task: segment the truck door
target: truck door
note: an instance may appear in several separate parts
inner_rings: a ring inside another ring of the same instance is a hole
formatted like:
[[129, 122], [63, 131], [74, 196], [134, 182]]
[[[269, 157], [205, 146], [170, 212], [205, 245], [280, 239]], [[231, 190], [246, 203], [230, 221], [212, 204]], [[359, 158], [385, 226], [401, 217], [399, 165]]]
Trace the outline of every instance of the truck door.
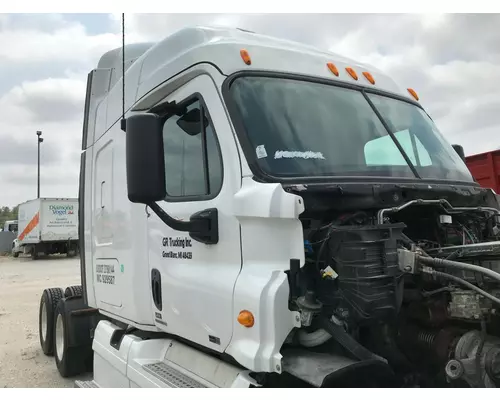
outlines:
[[219, 240], [217, 244], [207, 245], [194, 240], [187, 233], [174, 230], [165, 224], [152, 212], [148, 210], [148, 237], [151, 289], [155, 322], [160, 329], [218, 351], [223, 351], [231, 340], [233, 321], [233, 290], [241, 268], [240, 225], [233, 212], [233, 197], [241, 185], [241, 169], [235, 141], [215, 84], [209, 76], [203, 75], [195, 78], [175, 92], [168, 99], [186, 107], [179, 115], [164, 113], [167, 118], [163, 128], [167, 197], [158, 204], [171, 216], [180, 220], [187, 220], [195, 213], [210, 208], [218, 208]]

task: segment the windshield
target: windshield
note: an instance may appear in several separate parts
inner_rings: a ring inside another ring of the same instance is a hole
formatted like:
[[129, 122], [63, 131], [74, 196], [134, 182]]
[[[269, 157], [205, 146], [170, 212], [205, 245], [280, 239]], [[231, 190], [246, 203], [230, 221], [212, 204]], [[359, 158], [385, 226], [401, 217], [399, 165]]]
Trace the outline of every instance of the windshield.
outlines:
[[[473, 182], [472, 177], [465, 164], [439, 132], [433, 122], [423, 110], [413, 104], [379, 95], [369, 94], [365, 95], [361, 91], [330, 85], [290, 79], [252, 76], [238, 78], [231, 84], [230, 94], [240, 115], [249, 142], [255, 154], [258, 166], [267, 174], [278, 177], [353, 176], [417, 178]], [[406, 155], [406, 159], [387, 130], [391, 131]], [[371, 106], [371, 102], [385, 122], [385, 127]]]

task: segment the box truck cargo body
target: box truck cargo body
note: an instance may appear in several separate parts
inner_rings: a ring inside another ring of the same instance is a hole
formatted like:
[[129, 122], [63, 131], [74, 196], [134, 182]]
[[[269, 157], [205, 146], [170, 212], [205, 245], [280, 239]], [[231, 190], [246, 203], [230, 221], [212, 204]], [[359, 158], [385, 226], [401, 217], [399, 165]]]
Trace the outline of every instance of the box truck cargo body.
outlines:
[[477, 182], [483, 187], [493, 189], [498, 194], [500, 194], [500, 149], [492, 151], [473, 155], [466, 157], [466, 164]]
[[18, 235], [13, 247], [13, 253], [16, 257], [20, 253], [31, 254], [35, 259], [41, 254], [48, 254], [65, 253], [69, 255], [76, 255], [78, 251], [78, 199], [68, 198], [64, 199], [52, 198], [41, 198], [26, 202], [20, 205], [19, 204], [18, 221], [19, 226]]
[[496, 194], [500, 206], [500, 149], [498, 149], [493, 151], [472, 155], [465, 158], [466, 164], [474, 178], [482, 187], [492, 189]]

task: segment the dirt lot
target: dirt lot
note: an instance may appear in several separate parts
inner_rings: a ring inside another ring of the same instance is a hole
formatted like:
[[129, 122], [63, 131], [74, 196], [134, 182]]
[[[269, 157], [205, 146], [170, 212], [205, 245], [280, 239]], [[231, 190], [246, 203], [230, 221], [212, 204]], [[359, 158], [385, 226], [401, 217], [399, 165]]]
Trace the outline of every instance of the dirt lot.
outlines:
[[79, 258], [53, 257], [34, 261], [29, 258], [22, 258], [16, 259], [0, 256], [0, 388], [9, 387], [37, 388], [56, 387], [73, 387], [73, 380], [60, 377], [55, 365], [54, 358], [45, 356], [40, 348], [38, 333], [38, 317], [40, 296], [46, 287], [64, 287], [80, 284]]

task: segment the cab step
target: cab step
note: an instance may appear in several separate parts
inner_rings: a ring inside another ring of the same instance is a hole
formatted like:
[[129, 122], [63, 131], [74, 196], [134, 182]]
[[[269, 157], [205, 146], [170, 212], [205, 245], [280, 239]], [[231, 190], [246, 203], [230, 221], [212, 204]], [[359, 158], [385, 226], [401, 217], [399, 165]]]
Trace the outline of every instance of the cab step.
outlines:
[[210, 387], [191, 377], [187, 375], [181, 371], [161, 361], [157, 362], [143, 365], [143, 369], [150, 374], [162, 382], [169, 387], [176, 388], [205, 388]]
[[74, 383], [74, 387], [77, 388], [99, 388], [99, 386], [94, 380], [88, 381], [80, 380], [76, 380]]
[[256, 387], [258, 383], [250, 376], [250, 372], [221, 359], [187, 345], [166, 337], [144, 339], [131, 333], [123, 335], [118, 345], [114, 345], [113, 339], [116, 331], [121, 329], [109, 321], [101, 320], [96, 328], [92, 345], [94, 353], [93, 379], [97, 387], [108, 388], [194, 388]]

